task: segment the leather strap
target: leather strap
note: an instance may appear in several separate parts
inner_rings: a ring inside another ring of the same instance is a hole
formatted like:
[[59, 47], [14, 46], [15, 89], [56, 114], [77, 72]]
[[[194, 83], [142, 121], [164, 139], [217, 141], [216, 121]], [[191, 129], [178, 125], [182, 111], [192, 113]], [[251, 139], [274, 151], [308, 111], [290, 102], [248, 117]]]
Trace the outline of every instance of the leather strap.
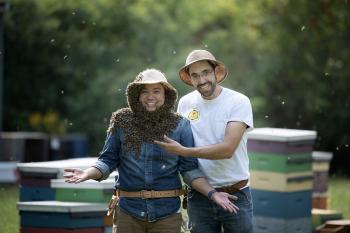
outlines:
[[218, 191], [222, 192], [231, 193], [240, 191], [240, 189], [244, 188], [248, 183], [248, 179], [244, 180], [242, 180], [230, 186], [221, 187], [219, 188], [214, 188]]
[[159, 191], [151, 190], [131, 191], [116, 190], [117, 195], [120, 197], [133, 197], [145, 199], [159, 198], [174, 197], [180, 196], [184, 194], [185, 192], [185, 190], [181, 189], [177, 189], [175, 190], [165, 190]]

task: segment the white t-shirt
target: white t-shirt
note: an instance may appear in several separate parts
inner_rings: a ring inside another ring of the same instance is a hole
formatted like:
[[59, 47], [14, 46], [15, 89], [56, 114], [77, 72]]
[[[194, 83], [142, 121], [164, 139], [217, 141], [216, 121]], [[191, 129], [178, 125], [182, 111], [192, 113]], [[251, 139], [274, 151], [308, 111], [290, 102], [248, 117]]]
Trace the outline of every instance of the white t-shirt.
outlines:
[[244, 180], [249, 178], [249, 161], [247, 151], [247, 130], [253, 129], [253, 115], [250, 101], [246, 96], [238, 92], [225, 88], [224, 87], [219, 96], [214, 99], [210, 100], [203, 99], [198, 91], [194, 91], [184, 96], [179, 100], [178, 111], [180, 114], [190, 120], [194, 138], [195, 146], [205, 146], [218, 143], [223, 142], [224, 138], [226, 125], [230, 122], [234, 121], [243, 122], [249, 127], [244, 134], [236, 150], [231, 158], [218, 160], [199, 159], [199, 167], [205, 174], [210, 184], [214, 187], [219, 187], [231, 185], [239, 181]]

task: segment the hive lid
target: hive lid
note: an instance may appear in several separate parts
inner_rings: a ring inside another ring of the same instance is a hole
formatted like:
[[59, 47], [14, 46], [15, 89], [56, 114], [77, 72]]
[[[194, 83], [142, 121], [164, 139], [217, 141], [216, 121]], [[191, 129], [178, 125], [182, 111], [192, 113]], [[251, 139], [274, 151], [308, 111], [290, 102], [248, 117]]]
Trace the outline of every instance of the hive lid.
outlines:
[[317, 135], [316, 131], [306, 130], [293, 129], [273, 128], [256, 128], [251, 131], [247, 133], [248, 139], [259, 140], [272, 141], [289, 142], [305, 140], [305, 141], [310, 140], [315, 140]]
[[64, 167], [65, 168], [71, 167], [84, 169], [89, 167], [93, 165], [97, 160], [96, 156], [95, 158], [77, 158], [62, 160], [53, 161], [37, 162], [22, 163], [18, 163], [17, 166], [20, 172], [40, 173], [51, 174], [59, 174], [57, 175], [63, 174]]
[[330, 161], [332, 159], [333, 155], [331, 152], [319, 151], [314, 151], [313, 150], [312, 155], [313, 160], [318, 161]]
[[17, 202], [17, 209], [21, 211], [47, 212], [71, 213], [86, 212], [99, 212], [106, 211], [107, 207], [107, 203], [98, 203], [76, 202], [72, 202], [50, 201], [31, 201], [29, 202]]
[[63, 179], [51, 179], [51, 187], [54, 188], [59, 188], [78, 189], [114, 189], [115, 179], [110, 178], [108, 179], [100, 182], [93, 180], [88, 180], [80, 183], [74, 184], [76, 183], [68, 183]]

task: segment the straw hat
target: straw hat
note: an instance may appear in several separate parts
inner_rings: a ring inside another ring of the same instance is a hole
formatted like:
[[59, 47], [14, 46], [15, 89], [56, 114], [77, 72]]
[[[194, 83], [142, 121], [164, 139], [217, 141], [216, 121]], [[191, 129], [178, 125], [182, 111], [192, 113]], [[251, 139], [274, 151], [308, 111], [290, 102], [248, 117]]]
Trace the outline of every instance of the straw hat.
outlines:
[[136, 84], [154, 84], [159, 83], [163, 85], [165, 87], [176, 92], [176, 90], [167, 80], [164, 74], [158, 70], [156, 69], [147, 69], [138, 74], [134, 81], [131, 83]]
[[219, 84], [224, 81], [228, 73], [228, 71], [225, 65], [221, 62], [217, 60], [216, 59], [211, 53], [205, 50], [193, 50], [188, 56], [186, 60], [186, 62], [184, 66], [180, 68], [179, 72], [179, 76], [182, 81], [187, 84], [191, 86], [192, 86], [190, 77], [187, 71], [188, 71], [188, 67], [192, 64], [199, 61], [206, 60], [211, 61], [214, 65], [215, 63], [215, 72], [217, 83]]

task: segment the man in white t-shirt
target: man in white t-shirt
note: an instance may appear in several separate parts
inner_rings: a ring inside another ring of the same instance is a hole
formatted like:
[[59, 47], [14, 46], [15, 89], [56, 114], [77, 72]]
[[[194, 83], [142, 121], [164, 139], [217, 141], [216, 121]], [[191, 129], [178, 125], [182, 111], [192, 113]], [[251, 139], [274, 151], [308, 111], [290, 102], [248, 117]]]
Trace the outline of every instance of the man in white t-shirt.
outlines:
[[[171, 153], [187, 156], [198, 157], [200, 169], [205, 173], [209, 182], [215, 189], [205, 197], [193, 190], [188, 194], [188, 212], [192, 229], [191, 232], [204, 233], [219, 233], [223, 229], [225, 233], [249, 233], [253, 232], [252, 220], [253, 214], [252, 200], [249, 185], [249, 161], [247, 151], [247, 131], [253, 129], [253, 120], [251, 104], [246, 96], [238, 92], [223, 87], [219, 85], [226, 77], [228, 72], [226, 66], [215, 58], [211, 53], [205, 50], [194, 50], [188, 55], [185, 65], [179, 71], [180, 79], [188, 85], [193, 86], [196, 90], [186, 95], [180, 99], [178, 107], [179, 113], [190, 120], [196, 147], [189, 148], [185, 147], [165, 136], [163, 142], [155, 142]], [[229, 213], [211, 201], [217, 191], [227, 192], [238, 197], [235, 203], [239, 208], [238, 213]]]

